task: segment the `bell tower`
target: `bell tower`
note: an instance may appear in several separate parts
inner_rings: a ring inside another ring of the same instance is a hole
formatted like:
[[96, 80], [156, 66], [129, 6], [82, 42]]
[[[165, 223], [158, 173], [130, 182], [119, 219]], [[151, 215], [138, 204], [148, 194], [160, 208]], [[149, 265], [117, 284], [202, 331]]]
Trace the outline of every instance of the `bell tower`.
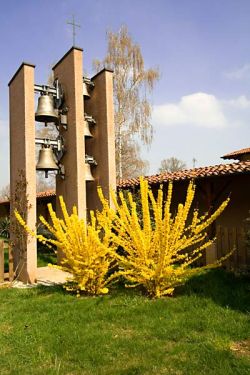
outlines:
[[[83, 77], [83, 49], [73, 46], [58, 62], [53, 68], [55, 80], [53, 86], [39, 85], [34, 84], [34, 65], [23, 63], [9, 83], [10, 97], [10, 139], [11, 201], [11, 222], [15, 223], [13, 212], [17, 207], [15, 199], [16, 189], [19, 183], [18, 176], [22, 173], [25, 188], [20, 192], [26, 204], [22, 213], [29, 227], [35, 231], [36, 221], [36, 182], [35, 173], [36, 169], [45, 172], [45, 178], [51, 173], [56, 174], [56, 211], [60, 218], [61, 214], [58, 198], [62, 194], [69, 213], [75, 204], [79, 216], [87, 220], [88, 216], [88, 210], [100, 208], [97, 193], [97, 185], [102, 186], [105, 195], [109, 199], [109, 189], [116, 188], [113, 95], [113, 73], [105, 69], [91, 78]], [[18, 278], [27, 283], [34, 283], [36, 279], [36, 239], [27, 235], [20, 253], [15, 231], [10, 237], [14, 246], [14, 269]], [[46, 124], [53, 122], [58, 132], [56, 139], [35, 138], [35, 120]], [[40, 93], [36, 113], [34, 110], [34, 92]], [[39, 157], [36, 165], [35, 157], [35, 145], [40, 145]], [[64, 255], [59, 252], [58, 257], [59, 264]]]

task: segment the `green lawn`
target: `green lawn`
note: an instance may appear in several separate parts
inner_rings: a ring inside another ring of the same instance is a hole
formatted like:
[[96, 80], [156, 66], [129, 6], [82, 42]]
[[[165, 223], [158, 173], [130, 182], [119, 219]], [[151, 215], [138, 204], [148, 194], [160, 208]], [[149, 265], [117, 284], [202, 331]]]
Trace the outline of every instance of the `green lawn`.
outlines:
[[249, 341], [249, 293], [249, 279], [239, 278], [220, 270], [213, 270], [193, 279], [184, 287], [177, 290], [175, 297], [158, 300], [149, 300], [138, 291], [115, 287], [111, 295], [96, 298], [86, 297], [77, 298], [64, 292], [61, 287], [42, 287], [25, 290], [9, 289], [0, 289], [0, 374], [69, 374], [92, 375], [174, 374], [178, 375], [207, 374], [243, 375], [250, 374]]

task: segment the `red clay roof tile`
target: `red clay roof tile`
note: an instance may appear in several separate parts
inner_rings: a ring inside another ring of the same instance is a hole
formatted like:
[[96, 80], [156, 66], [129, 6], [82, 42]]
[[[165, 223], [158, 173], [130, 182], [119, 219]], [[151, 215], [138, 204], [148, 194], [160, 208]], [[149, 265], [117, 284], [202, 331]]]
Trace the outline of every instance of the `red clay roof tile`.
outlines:
[[233, 159], [238, 160], [239, 158], [237, 157], [250, 153], [250, 148], [245, 148], [243, 149], [237, 150], [227, 154], [221, 157], [223, 159]]
[[[222, 164], [211, 166], [201, 167], [187, 170], [183, 170], [171, 173], [166, 173], [158, 174], [150, 176], [144, 176], [149, 182], [149, 184], [159, 184], [165, 182], [169, 180], [173, 180], [178, 181], [178, 180], [197, 179], [201, 178], [219, 176], [228, 175], [232, 175], [244, 173], [246, 174], [250, 173], [250, 161], [244, 161], [246, 162], [241, 162], [226, 164]], [[139, 185], [139, 177], [125, 180], [121, 180], [117, 185], [117, 189], [129, 188], [134, 187]], [[41, 198], [54, 197], [56, 194], [54, 190], [48, 190], [50, 191], [41, 192], [37, 193], [37, 198]], [[1, 200], [0, 204], [8, 203], [8, 200]]]
[[[243, 173], [250, 173], [250, 161], [245, 161], [247, 162], [242, 162], [226, 164], [222, 164], [191, 169], [187, 170], [183, 170], [171, 173], [164, 173], [151, 176], [146, 176], [146, 178], [150, 184], [159, 184], [169, 180], [183, 180], [195, 178], [201, 178], [217, 176], [228, 175]], [[138, 178], [134, 178], [120, 181], [117, 186], [119, 189], [126, 188], [130, 188], [139, 185], [139, 176]]]
[[55, 190], [47, 190], [49, 191], [42, 192], [38, 192], [37, 194], [37, 198], [42, 198], [49, 197], [57, 195], [56, 194]]
[[[47, 190], [49, 191], [42, 192], [38, 192], [37, 194], [37, 198], [41, 198], [52, 197], [56, 195], [55, 190]], [[3, 199], [5, 200], [0, 200], [0, 204], [9, 203], [9, 200], [7, 199]]]

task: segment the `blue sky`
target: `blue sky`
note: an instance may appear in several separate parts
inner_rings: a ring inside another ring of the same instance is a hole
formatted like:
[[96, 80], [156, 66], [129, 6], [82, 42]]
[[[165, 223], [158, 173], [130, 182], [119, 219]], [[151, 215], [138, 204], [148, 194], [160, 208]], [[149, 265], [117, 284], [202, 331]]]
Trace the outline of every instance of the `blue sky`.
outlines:
[[150, 150], [142, 149], [143, 158], [150, 160], [150, 173], [156, 173], [162, 159], [175, 156], [187, 163], [188, 167], [192, 167], [192, 158], [197, 159], [196, 167], [221, 163], [220, 156], [228, 152], [250, 146], [250, 0], [244, 0], [78, 0], [1, 0], [0, 5], [0, 40], [1, 44], [0, 75], [0, 188], [8, 183], [9, 178], [8, 101], [8, 82], [23, 60], [36, 65], [35, 76], [36, 83], [46, 83], [52, 65], [57, 62], [72, 45], [72, 31], [67, 22], [75, 14], [76, 22], [81, 24], [81, 29], [77, 31], [76, 44], [84, 49], [84, 70], [90, 77], [92, 73], [92, 59], [103, 58], [106, 50], [106, 29], [117, 31], [122, 24], [126, 24], [134, 40], [140, 44], [146, 67], [158, 67], [162, 76], [152, 95], [153, 111], [154, 140]]

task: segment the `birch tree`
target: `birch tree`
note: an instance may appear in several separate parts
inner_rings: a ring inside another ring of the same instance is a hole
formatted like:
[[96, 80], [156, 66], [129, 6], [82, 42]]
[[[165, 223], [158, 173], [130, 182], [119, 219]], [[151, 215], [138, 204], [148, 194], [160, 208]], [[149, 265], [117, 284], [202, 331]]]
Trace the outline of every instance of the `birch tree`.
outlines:
[[[140, 155], [140, 148], [137, 142], [128, 138], [123, 138], [122, 141], [121, 153], [122, 165], [122, 178], [124, 179], [135, 178], [139, 176], [143, 176], [147, 174], [149, 167], [149, 163], [147, 160], [143, 160]], [[119, 171], [117, 168], [117, 180], [119, 180]]]
[[[116, 152], [117, 174], [118, 179], [124, 178], [124, 162], [123, 155], [127, 153], [122, 149], [128, 145], [141, 140], [142, 144], [150, 146], [153, 136], [153, 128], [151, 122], [151, 104], [149, 99], [149, 95], [152, 91], [156, 82], [159, 78], [159, 70], [151, 68], [146, 69], [140, 46], [134, 42], [132, 38], [129, 34], [126, 26], [122, 26], [117, 33], [110, 31], [107, 32], [107, 38], [108, 44], [106, 57], [101, 61], [95, 60], [93, 64], [97, 72], [104, 67], [114, 70], [114, 95], [115, 117]], [[134, 162], [131, 157], [130, 163]]]

